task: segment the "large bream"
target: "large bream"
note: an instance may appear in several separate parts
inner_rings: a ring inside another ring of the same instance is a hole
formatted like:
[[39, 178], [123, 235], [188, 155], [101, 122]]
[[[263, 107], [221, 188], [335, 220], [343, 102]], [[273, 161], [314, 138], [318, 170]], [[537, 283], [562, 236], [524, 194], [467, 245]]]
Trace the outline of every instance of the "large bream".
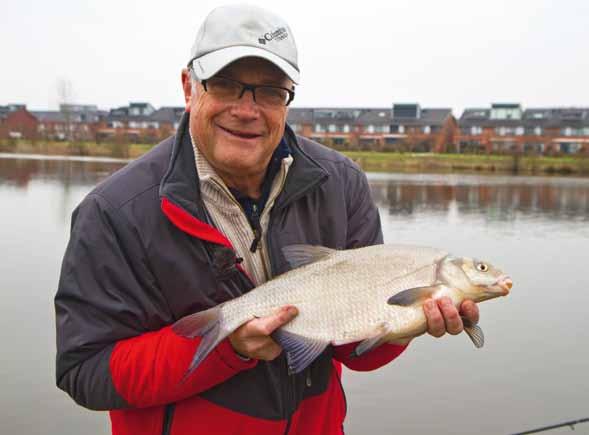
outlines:
[[[287, 360], [291, 371], [297, 373], [303, 370], [329, 345], [339, 345], [354, 342], [360, 342], [353, 353], [360, 355], [386, 342], [403, 342], [426, 332], [427, 324], [422, 305], [427, 298], [450, 297], [457, 308], [466, 298], [478, 302], [508, 294], [513, 282], [508, 276], [487, 262], [465, 257], [455, 257], [435, 248], [403, 245], [380, 245], [356, 249], [339, 251], [317, 246], [295, 245], [284, 248], [284, 254], [294, 269], [269, 281], [246, 294], [207, 310], [183, 318], [173, 325], [174, 331], [186, 337], [203, 336], [187, 374], [191, 373], [218, 343], [247, 321], [272, 314], [285, 305], [295, 305], [299, 311], [298, 316], [271, 336], [287, 351]], [[465, 323], [465, 330], [478, 348], [483, 345], [483, 336], [479, 326]]]

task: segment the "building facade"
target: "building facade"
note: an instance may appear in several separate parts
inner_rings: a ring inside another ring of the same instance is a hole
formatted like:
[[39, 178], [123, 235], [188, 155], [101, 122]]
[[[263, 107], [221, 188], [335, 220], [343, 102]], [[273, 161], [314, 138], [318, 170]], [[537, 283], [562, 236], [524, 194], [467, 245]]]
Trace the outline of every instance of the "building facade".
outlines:
[[[422, 108], [418, 103], [394, 104], [390, 107], [304, 108], [290, 107], [287, 121], [296, 133], [340, 150], [362, 150], [412, 152], [439, 152], [558, 155], [569, 154], [589, 154], [589, 108], [524, 108], [518, 103], [496, 103], [484, 108], [466, 108], [457, 121], [450, 108]], [[58, 111], [29, 111], [24, 103], [0, 106], [0, 139], [9, 139], [113, 142], [121, 144], [136, 143], [156, 143], [174, 133], [184, 112], [184, 107], [165, 106], [157, 109], [147, 102], [132, 102], [127, 106], [118, 107], [108, 111], [100, 110], [94, 105], [63, 104]]]
[[589, 108], [532, 108], [524, 110], [520, 104], [515, 103], [492, 104], [490, 108], [471, 108], [464, 111], [459, 121], [460, 128], [457, 143], [459, 152], [543, 154], [549, 155], [566, 154], [584, 154], [589, 153]]

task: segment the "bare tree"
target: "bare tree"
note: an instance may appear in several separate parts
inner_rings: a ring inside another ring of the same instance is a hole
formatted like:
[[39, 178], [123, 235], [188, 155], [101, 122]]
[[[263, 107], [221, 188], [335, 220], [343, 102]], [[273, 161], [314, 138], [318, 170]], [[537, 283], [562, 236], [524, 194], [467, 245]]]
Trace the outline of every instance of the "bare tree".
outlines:
[[64, 126], [66, 130], [65, 134], [65, 138], [70, 141], [74, 141], [74, 125], [71, 105], [72, 105], [74, 98], [73, 84], [68, 78], [59, 78], [57, 82], [57, 91], [60, 110], [64, 116], [65, 125]]

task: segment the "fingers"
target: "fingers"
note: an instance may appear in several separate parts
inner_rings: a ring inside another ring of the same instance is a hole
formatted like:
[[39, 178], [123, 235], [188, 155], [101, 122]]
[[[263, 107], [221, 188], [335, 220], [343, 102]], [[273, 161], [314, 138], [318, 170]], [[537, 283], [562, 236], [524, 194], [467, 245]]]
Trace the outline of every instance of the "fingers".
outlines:
[[246, 357], [269, 361], [275, 359], [282, 352], [282, 348], [269, 336], [273, 331], [292, 320], [298, 313], [297, 309], [292, 306], [287, 306], [282, 308], [276, 313], [270, 316], [254, 319], [244, 324], [229, 336], [230, 343], [234, 349], [238, 354]]
[[468, 319], [471, 323], [476, 324], [479, 322], [479, 309], [477, 304], [469, 300], [466, 300], [461, 304], [460, 309], [460, 315]]
[[268, 336], [277, 329], [292, 320], [298, 313], [297, 309], [292, 306], [286, 306], [281, 308], [278, 312], [272, 315], [265, 317], [255, 319], [248, 323], [250, 326], [252, 334]]
[[[427, 332], [434, 337], [441, 337], [447, 332], [453, 335], [459, 334], [464, 328], [462, 320], [458, 311], [454, 306], [450, 298], [444, 297], [435, 301], [430, 299], [424, 303], [424, 311], [427, 321]], [[472, 308], [467, 309], [472, 310]]]

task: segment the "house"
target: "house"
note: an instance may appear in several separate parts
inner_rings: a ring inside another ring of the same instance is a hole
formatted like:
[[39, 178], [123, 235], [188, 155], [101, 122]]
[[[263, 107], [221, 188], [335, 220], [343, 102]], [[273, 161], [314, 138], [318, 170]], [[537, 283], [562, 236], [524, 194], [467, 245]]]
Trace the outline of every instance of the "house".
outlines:
[[0, 139], [21, 139], [36, 140], [38, 137], [38, 121], [34, 115], [26, 109], [26, 105], [20, 104], [11, 104], [13, 105], [0, 106]]
[[390, 131], [384, 137], [387, 150], [404, 150], [416, 152], [442, 152], [452, 150], [458, 130], [458, 126], [450, 108], [423, 108], [418, 104], [394, 104], [391, 113]]
[[169, 106], [165, 106], [158, 109], [150, 115], [151, 120], [158, 125], [160, 139], [163, 139], [173, 134], [177, 129], [186, 108], [178, 106], [177, 107]]
[[94, 140], [96, 127], [106, 115], [106, 111], [100, 111], [95, 105], [61, 104], [59, 111], [35, 111], [31, 112], [37, 119], [39, 123], [38, 128], [39, 138], [47, 140], [74, 140], [87, 141]]
[[453, 144], [457, 128], [451, 109], [423, 109], [417, 104], [395, 104], [390, 108], [353, 107], [349, 108], [290, 108], [287, 120], [296, 133], [333, 147], [343, 149], [386, 150], [444, 151], [447, 144]]
[[155, 143], [160, 137], [159, 131], [160, 123], [151, 117], [156, 111], [154, 107], [149, 103], [141, 102], [132, 102], [127, 106], [119, 107], [111, 110], [102, 122], [101, 121], [96, 131], [96, 141], [99, 142], [106, 140], [114, 140], [118, 142], [140, 142]]
[[357, 144], [359, 149], [372, 150], [384, 150], [390, 138], [392, 114], [390, 108], [377, 108], [364, 111], [358, 118], [355, 123], [355, 129], [357, 133]]
[[488, 108], [465, 109], [459, 121], [460, 133], [457, 142], [461, 152], [510, 153], [532, 153], [536, 154], [573, 153], [588, 151], [589, 143], [589, 109], [573, 108], [533, 108], [524, 110], [520, 104], [514, 103], [497, 103]]

